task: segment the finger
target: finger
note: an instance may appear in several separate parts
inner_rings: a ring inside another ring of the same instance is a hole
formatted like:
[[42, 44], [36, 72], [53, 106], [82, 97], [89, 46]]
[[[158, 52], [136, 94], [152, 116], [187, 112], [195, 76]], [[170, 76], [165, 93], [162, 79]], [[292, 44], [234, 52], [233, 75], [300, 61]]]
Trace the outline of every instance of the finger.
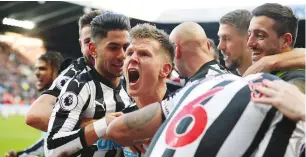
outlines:
[[273, 103], [273, 99], [271, 97], [269, 98], [270, 97], [266, 97], [256, 98], [252, 97], [251, 100], [257, 104], [260, 104], [273, 105], [272, 101]]
[[135, 154], [138, 154], [138, 152], [134, 146], [130, 146], [132, 147], [129, 147], [131, 151]]
[[122, 115], [124, 114], [121, 112], [114, 112], [116, 113], [112, 113], [111, 115], [117, 117], [121, 116]]
[[144, 144], [149, 145], [150, 145], [151, 139], [146, 139], [145, 141], [144, 139]]
[[275, 95], [275, 91], [266, 87], [262, 86], [254, 86], [254, 90], [255, 90], [260, 93], [267, 97], [271, 97]]
[[280, 80], [276, 80], [272, 81], [266, 79], [261, 82], [267, 87], [274, 90], [277, 90], [282, 87], [283, 84], [284, 86], [284, 81]]
[[134, 145], [137, 149], [138, 150], [142, 153], [145, 153], [146, 152], [144, 148], [143, 149], [143, 144], [138, 144]]

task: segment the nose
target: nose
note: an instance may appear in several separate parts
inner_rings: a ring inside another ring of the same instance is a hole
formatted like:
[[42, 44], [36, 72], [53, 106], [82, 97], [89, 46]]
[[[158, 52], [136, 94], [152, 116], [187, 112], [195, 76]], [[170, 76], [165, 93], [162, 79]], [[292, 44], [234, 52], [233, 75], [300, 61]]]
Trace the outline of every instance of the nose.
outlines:
[[247, 42], [247, 46], [250, 48], [256, 47], [257, 41], [257, 39], [253, 36], [255, 35], [250, 35]]
[[129, 62], [131, 63], [135, 63], [138, 64], [139, 63], [139, 59], [137, 55], [137, 53], [133, 53], [129, 58]]
[[220, 50], [224, 50], [225, 49], [225, 45], [223, 41], [221, 39], [217, 47], [219, 51]]
[[127, 57], [126, 56], [124, 49], [122, 48], [119, 53], [117, 57], [119, 57], [117, 58], [123, 60]]
[[37, 78], [38, 78], [40, 74], [39, 72], [40, 71], [36, 69], [34, 73]]

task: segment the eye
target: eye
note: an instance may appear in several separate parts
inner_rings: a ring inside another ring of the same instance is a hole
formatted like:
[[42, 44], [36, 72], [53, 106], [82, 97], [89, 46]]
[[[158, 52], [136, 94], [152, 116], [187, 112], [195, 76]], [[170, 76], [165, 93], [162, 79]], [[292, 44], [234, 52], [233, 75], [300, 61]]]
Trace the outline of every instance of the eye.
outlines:
[[90, 39], [88, 38], [86, 39], [84, 39], [84, 44], [87, 45], [90, 43]]
[[150, 55], [146, 52], [140, 52], [140, 56], [147, 57]]
[[262, 39], [266, 38], [264, 37], [266, 36], [262, 33], [258, 33], [257, 36], [257, 38]]
[[129, 51], [125, 54], [128, 56], [131, 56], [133, 53], [133, 51]]

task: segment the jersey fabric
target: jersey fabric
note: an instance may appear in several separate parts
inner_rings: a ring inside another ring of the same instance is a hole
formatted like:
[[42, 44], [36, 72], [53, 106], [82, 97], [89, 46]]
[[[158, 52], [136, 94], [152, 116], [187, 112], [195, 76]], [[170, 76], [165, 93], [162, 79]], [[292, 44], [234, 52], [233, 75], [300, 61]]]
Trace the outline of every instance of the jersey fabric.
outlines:
[[262, 79], [275, 80], [280, 79], [270, 74], [260, 74], [250, 75], [244, 78], [230, 74], [223, 74], [218, 76], [204, 79], [199, 79], [187, 85], [178, 93], [171, 98], [161, 102], [163, 112], [166, 117], [168, 117], [152, 139], [150, 146], [147, 152], [147, 157], [184, 157], [188, 156], [201, 157], [248, 157], [252, 156], [259, 157], [280, 157], [284, 156], [291, 157], [298, 156], [294, 149], [299, 148], [299, 146], [292, 148], [289, 139], [292, 138], [293, 132], [296, 126], [296, 122], [288, 119], [270, 105], [256, 104], [251, 101], [251, 95], [258, 97], [263, 96], [252, 89], [256, 85], [262, 85]]
[[43, 92], [42, 94], [48, 94], [58, 97], [61, 91], [61, 90], [67, 81], [73, 77], [76, 76], [81, 73], [84, 73], [90, 70], [91, 69], [86, 63], [84, 57], [81, 57], [74, 61], [64, 70], [63, 70], [53, 82], [49, 89]]
[[122, 88], [121, 83], [117, 88], [113, 88], [110, 81], [101, 76], [94, 68], [89, 71], [78, 75], [67, 82], [62, 89], [51, 115], [48, 127], [48, 133], [46, 153], [47, 156], [59, 156], [63, 155], [70, 156], [84, 156], [88, 157], [92, 156], [111, 157], [119, 156], [121, 147], [112, 141], [101, 139], [92, 147], [87, 146], [84, 133], [84, 129], [80, 127], [80, 123], [83, 118], [100, 119], [104, 117], [106, 113], [110, 113], [122, 111], [126, 107], [130, 106], [131, 101], [125, 90]]
[[167, 89], [170, 93], [171, 93], [176, 91], [183, 87], [185, 84], [185, 82], [186, 80], [180, 77], [180, 75], [174, 70], [172, 70], [171, 75], [170, 73], [169, 78], [168, 76], [166, 81]]
[[25, 149], [25, 150], [17, 152], [17, 157], [27, 157], [29, 155], [33, 155], [40, 156], [40, 155], [44, 156], [44, 140], [46, 133], [43, 133], [41, 138], [28, 148]]

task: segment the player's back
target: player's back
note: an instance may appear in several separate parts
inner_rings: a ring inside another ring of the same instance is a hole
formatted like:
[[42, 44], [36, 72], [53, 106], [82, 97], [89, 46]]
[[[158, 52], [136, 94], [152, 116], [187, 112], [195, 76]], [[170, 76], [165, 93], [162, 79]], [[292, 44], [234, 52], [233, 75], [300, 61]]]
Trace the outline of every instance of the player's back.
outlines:
[[[267, 105], [255, 104], [251, 101], [251, 95], [256, 96], [260, 96], [260, 94], [251, 91], [254, 85], [260, 85], [263, 79], [274, 80], [278, 78], [268, 74], [261, 74], [251, 75], [245, 78], [241, 78], [230, 74], [225, 74], [217, 77], [204, 80], [191, 84], [183, 89], [174, 97], [176, 105], [170, 115], [155, 135], [147, 152], [147, 156], [154, 157], [158, 157], [162, 156], [169, 157], [223, 157], [262, 156], [267, 153], [267, 145], [260, 143], [265, 139], [269, 139], [276, 130], [276, 126], [282, 119], [282, 115], [277, 112], [275, 108]], [[275, 145], [286, 150], [288, 143], [288, 136], [287, 139], [282, 139], [281, 143]], [[287, 130], [277, 129], [280, 135], [286, 134]]]

